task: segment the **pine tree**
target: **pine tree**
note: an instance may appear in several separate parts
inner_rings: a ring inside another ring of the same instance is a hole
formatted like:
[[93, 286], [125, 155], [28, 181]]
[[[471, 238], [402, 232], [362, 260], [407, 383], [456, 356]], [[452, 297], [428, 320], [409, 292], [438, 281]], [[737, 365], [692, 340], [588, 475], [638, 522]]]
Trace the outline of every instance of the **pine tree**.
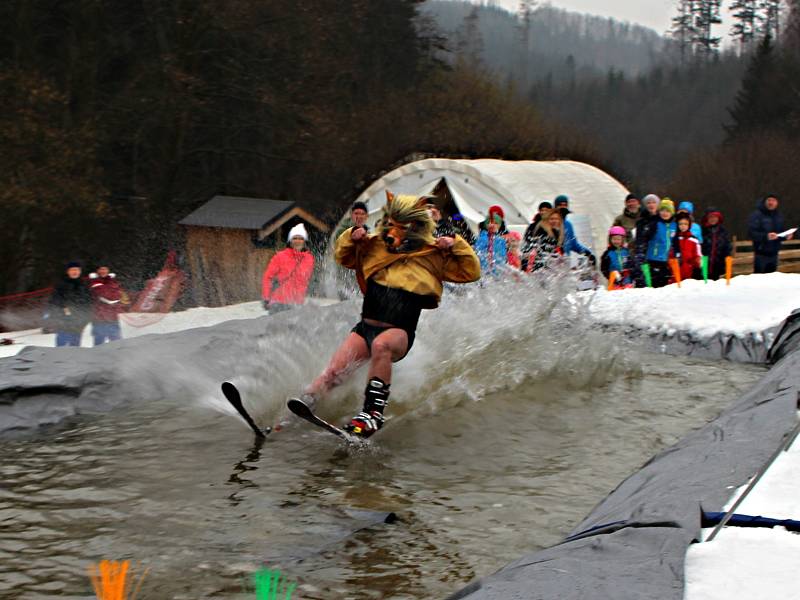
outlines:
[[729, 8], [735, 20], [730, 32], [731, 37], [738, 41], [740, 46], [740, 52], [744, 53], [748, 51], [756, 38], [758, 16], [759, 0], [734, 0]]
[[693, 4], [694, 27], [696, 32], [694, 40], [695, 55], [702, 60], [708, 60], [718, 55], [721, 37], [712, 35], [712, 27], [722, 22], [720, 14], [722, 0], [696, 0]]
[[795, 53], [800, 54], [800, 0], [786, 0], [789, 7], [789, 14], [785, 29], [785, 36], [782, 41], [784, 41], [787, 48]]
[[465, 61], [471, 65], [478, 65], [482, 63], [482, 59], [484, 48], [483, 40], [480, 28], [480, 9], [476, 4], [464, 18], [462, 24], [456, 32], [457, 48], [459, 59]]
[[517, 12], [518, 22], [518, 40], [520, 60], [520, 81], [521, 89], [526, 90], [528, 87], [528, 63], [531, 50], [531, 27], [532, 15], [538, 0], [520, 0]]
[[757, 34], [758, 38], [762, 38], [769, 34], [774, 41], [780, 41], [780, 30], [781, 12], [783, 0], [758, 0], [759, 18], [759, 24]]
[[677, 46], [679, 52], [681, 65], [684, 65], [693, 52], [693, 46], [696, 35], [694, 13], [697, 0], [678, 0], [677, 7], [677, 14], [672, 20], [672, 27], [669, 33]]

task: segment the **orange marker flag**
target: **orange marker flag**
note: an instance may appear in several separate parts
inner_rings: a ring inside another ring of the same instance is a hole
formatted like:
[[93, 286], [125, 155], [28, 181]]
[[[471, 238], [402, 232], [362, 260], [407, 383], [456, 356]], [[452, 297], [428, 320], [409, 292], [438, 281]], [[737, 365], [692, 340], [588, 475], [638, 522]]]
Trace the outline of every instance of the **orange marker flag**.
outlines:
[[620, 274], [616, 271], [611, 271], [608, 282], [608, 291], [612, 291], [614, 289], [614, 285], [619, 275]]
[[669, 264], [673, 274], [673, 276], [679, 288], [681, 287], [681, 278], [679, 265], [678, 260], [673, 258], [674, 259], [669, 259]]
[[733, 257], [728, 255], [725, 259], [726, 273], [725, 271], [726, 283], [729, 287], [732, 276], [732, 267]]
[[131, 592], [132, 578], [128, 578], [130, 567], [130, 561], [115, 561], [103, 560], [98, 564], [91, 565], [88, 570], [98, 600], [134, 600], [138, 592], [147, 570], [140, 575], [133, 591]]

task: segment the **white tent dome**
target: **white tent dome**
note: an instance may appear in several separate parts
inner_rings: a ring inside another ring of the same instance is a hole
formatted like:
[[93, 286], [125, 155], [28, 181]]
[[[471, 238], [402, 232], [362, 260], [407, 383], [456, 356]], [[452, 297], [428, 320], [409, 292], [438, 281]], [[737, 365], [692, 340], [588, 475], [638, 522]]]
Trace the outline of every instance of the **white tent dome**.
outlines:
[[387, 189], [397, 194], [423, 195], [432, 193], [444, 181], [459, 211], [475, 230], [491, 205], [499, 205], [505, 210], [507, 228], [523, 232], [537, 211], [538, 204], [543, 201], [552, 202], [556, 196], [563, 194], [569, 196], [572, 221], [580, 242], [593, 248], [598, 257], [606, 247], [607, 231], [615, 217], [622, 212], [628, 190], [620, 183], [602, 170], [587, 164], [573, 161], [507, 161], [491, 159], [465, 160], [427, 159], [407, 164], [383, 176], [367, 188], [357, 199], [367, 204], [371, 216], [379, 214], [385, 203], [385, 193]]

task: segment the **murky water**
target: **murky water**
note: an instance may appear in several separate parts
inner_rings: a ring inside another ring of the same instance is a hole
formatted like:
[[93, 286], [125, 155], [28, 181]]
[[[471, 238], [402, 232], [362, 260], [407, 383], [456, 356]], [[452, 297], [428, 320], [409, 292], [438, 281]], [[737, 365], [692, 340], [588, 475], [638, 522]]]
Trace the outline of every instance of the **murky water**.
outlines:
[[[293, 599], [440, 598], [524, 553], [557, 543], [598, 501], [653, 454], [709, 420], [764, 372], [758, 368], [648, 354], [581, 325], [578, 317], [565, 329], [566, 310], [545, 302], [503, 304], [501, 297], [484, 292], [478, 313], [455, 299], [443, 309], [446, 319], [425, 318], [418, 344], [396, 374], [392, 418], [368, 451], [348, 452], [330, 435], [301, 426], [275, 435], [259, 448], [237, 418], [213, 410], [194, 395], [147, 399], [20, 439], [0, 441], [0, 598], [94, 598], [85, 568], [100, 558], [128, 558], [149, 568], [139, 598], [256, 598], [242, 582], [261, 565], [279, 569], [299, 586]], [[243, 367], [244, 386], [261, 419], [277, 414], [285, 386]], [[356, 408], [361, 378], [324, 408], [327, 416], [341, 418]], [[387, 525], [366, 511], [396, 512], [398, 521]], [[289, 369], [293, 377], [316, 368], [314, 364]], [[319, 342], [327, 354], [329, 341]]]

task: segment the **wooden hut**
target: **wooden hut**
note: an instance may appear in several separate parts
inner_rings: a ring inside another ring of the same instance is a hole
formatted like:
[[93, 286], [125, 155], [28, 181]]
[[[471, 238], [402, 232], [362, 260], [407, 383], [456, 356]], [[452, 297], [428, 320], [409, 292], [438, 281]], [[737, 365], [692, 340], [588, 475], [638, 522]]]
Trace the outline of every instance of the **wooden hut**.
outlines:
[[309, 243], [312, 249], [322, 246], [329, 228], [326, 224], [290, 201], [224, 196], [215, 196], [178, 223], [185, 229], [186, 249], [186, 263], [190, 272], [189, 288], [195, 304], [202, 306], [220, 306], [240, 302], [256, 300], [261, 297], [261, 283], [263, 272], [274, 253], [284, 248], [289, 230], [298, 223], [304, 223], [309, 233]]

